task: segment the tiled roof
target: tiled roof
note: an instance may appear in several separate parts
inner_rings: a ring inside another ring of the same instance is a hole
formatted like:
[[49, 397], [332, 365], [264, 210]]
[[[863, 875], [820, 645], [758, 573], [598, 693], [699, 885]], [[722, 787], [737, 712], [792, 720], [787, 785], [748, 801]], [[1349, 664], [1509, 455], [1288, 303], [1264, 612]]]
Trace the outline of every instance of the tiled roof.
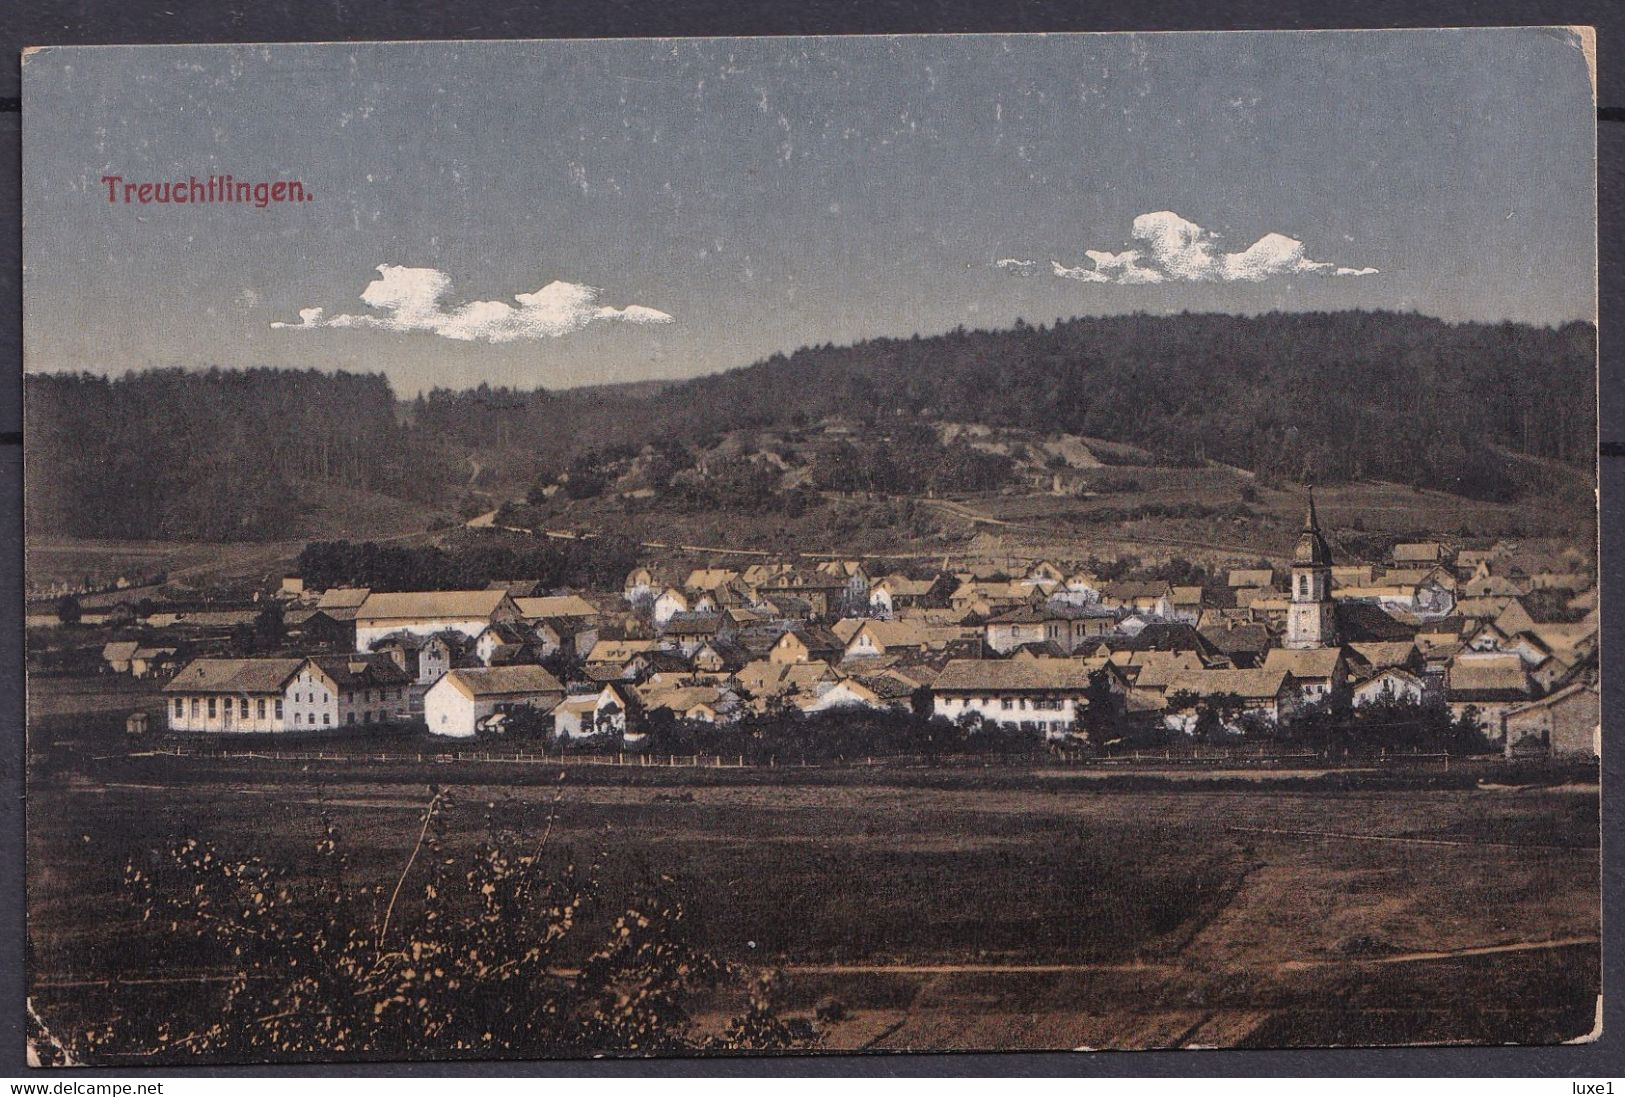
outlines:
[[1080, 661], [1048, 659], [993, 660], [959, 659], [950, 661], [932, 684], [933, 690], [946, 692], [1029, 690], [1083, 690], [1088, 688], [1091, 670]]
[[371, 621], [384, 620], [452, 619], [490, 617], [507, 597], [505, 590], [479, 590], [475, 591], [445, 591], [376, 593], [369, 595], [358, 611], [358, 619]]
[[281, 691], [305, 663], [304, 658], [289, 658], [241, 659], [225, 659], [207, 658], [194, 660], [181, 670], [162, 690], [167, 693], [268, 693]]

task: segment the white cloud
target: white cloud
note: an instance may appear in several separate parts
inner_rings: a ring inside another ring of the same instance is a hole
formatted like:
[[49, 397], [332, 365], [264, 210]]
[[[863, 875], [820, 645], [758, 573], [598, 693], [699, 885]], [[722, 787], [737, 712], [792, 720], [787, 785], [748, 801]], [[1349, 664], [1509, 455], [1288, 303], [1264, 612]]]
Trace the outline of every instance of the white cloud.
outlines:
[[380, 276], [365, 287], [360, 299], [375, 312], [327, 316], [322, 308], [300, 309], [298, 323], [272, 322], [275, 329], [360, 328], [405, 333], [426, 333], [457, 340], [502, 343], [523, 339], [550, 338], [573, 333], [599, 321], [644, 324], [674, 323], [671, 315], [639, 304], [618, 308], [597, 303], [602, 291], [595, 287], [556, 280], [531, 293], [514, 294], [514, 305], [504, 301], [473, 301], [458, 305], [445, 304], [452, 287], [449, 275], [436, 269], [381, 264], [376, 268]]
[[1024, 277], [1031, 276], [1036, 270], [1038, 265], [1036, 261], [1016, 258], [1002, 258], [994, 261], [993, 266], [1008, 273]]
[[[1068, 266], [1052, 259], [1051, 268], [1056, 276], [1085, 282], [1126, 285], [1172, 282], [1262, 282], [1282, 275], [1307, 274], [1346, 277], [1360, 277], [1378, 273], [1377, 268], [1344, 266], [1307, 258], [1303, 242], [1279, 233], [1267, 233], [1242, 251], [1226, 252], [1220, 247], [1220, 236], [1167, 210], [1140, 215], [1133, 220], [1131, 235], [1137, 246], [1121, 251], [1087, 250], [1088, 265]], [[1026, 260], [1001, 260], [998, 265], [1022, 263]]]

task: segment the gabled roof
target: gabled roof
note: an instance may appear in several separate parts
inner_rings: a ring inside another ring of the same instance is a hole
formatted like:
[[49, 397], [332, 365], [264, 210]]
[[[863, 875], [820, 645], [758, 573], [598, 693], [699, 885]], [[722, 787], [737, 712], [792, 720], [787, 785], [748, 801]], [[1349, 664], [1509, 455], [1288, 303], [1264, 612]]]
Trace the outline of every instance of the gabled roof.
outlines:
[[1273, 648], [1266, 653], [1263, 669], [1270, 671], [1287, 671], [1297, 680], [1328, 679], [1334, 674], [1343, 654], [1339, 647], [1297, 649]]
[[140, 646], [138, 641], [115, 641], [105, 644], [102, 650], [102, 657], [108, 661], [127, 661]]
[[1361, 692], [1380, 692], [1388, 683], [1398, 683], [1411, 688], [1420, 689], [1424, 687], [1422, 679], [1412, 672], [1396, 666], [1388, 666], [1378, 670], [1366, 680], [1354, 687]]
[[1494, 625], [1509, 637], [1533, 628], [1537, 624], [1521, 603], [1514, 599], [1494, 620]]
[[696, 568], [689, 573], [683, 584], [686, 589], [701, 591], [712, 591], [738, 577], [739, 573], [730, 569], [716, 568]]
[[1335, 603], [1333, 612], [1338, 634], [1345, 643], [1410, 640], [1416, 634], [1416, 629], [1401, 622], [1375, 604], [1343, 601]]
[[715, 686], [701, 685], [638, 689], [638, 696], [647, 710], [667, 709], [674, 712], [683, 713], [701, 706], [714, 707], [723, 699], [722, 691]]
[[1575, 681], [1541, 698], [1514, 705], [1505, 710], [1504, 716], [1508, 716], [1568, 703], [1578, 700], [1600, 705], [1600, 692], [1596, 684], [1585, 681]]
[[1273, 571], [1269, 569], [1232, 569], [1228, 574], [1227, 585], [1233, 588], [1243, 587], [1248, 588], [1267, 588], [1273, 585], [1274, 579]]
[[369, 588], [361, 587], [333, 587], [323, 591], [315, 607], [320, 610], [347, 609], [356, 610], [366, 601], [371, 592]]
[[487, 626], [480, 634], [480, 638], [490, 634], [501, 644], [521, 644], [526, 642], [527, 637], [522, 629], [517, 625], [504, 621], [499, 621]]
[[203, 658], [189, 663], [161, 690], [166, 693], [270, 693], [281, 692], [307, 661], [303, 657], [239, 659]]
[[1178, 694], [1188, 692], [1201, 697], [1225, 694], [1234, 694], [1248, 700], [1275, 699], [1293, 679], [1289, 672], [1281, 669], [1256, 668], [1252, 669], [1217, 669], [1183, 672], [1174, 676], [1166, 688], [1166, 696], [1172, 698]]
[[1470, 598], [1493, 597], [1504, 597], [1515, 598], [1525, 593], [1524, 586], [1505, 577], [1492, 574], [1484, 577], [1471, 579], [1462, 588], [1463, 594]]
[[1432, 541], [1400, 543], [1394, 545], [1392, 555], [1393, 560], [1410, 562], [1421, 561], [1433, 562], [1441, 559], [1445, 554], [1444, 546], [1438, 542]]
[[1446, 670], [1446, 687], [1451, 700], [1496, 699], [1512, 699], [1529, 696], [1530, 684], [1523, 659], [1515, 653], [1487, 653], [1463, 652], [1454, 659]]
[[1043, 659], [1005, 660], [972, 659], [957, 659], [949, 662], [932, 684], [932, 689], [941, 692], [1074, 690], [1079, 691], [1088, 689], [1091, 670], [1079, 660]]
[[1537, 623], [1524, 631], [1536, 637], [1552, 652], [1582, 652], [1590, 650], [1596, 641], [1598, 629], [1595, 623], [1580, 622], [1571, 624], [1553, 623]]
[[1435, 582], [1444, 587], [1455, 587], [1455, 578], [1439, 566], [1405, 568], [1399, 567], [1386, 569], [1377, 581], [1384, 585], [1416, 587], [1428, 582]]
[[635, 655], [656, 649], [659, 641], [648, 639], [599, 639], [587, 655], [585, 661], [589, 663], [622, 663]]
[[859, 682], [878, 698], [885, 701], [905, 701], [911, 698], [918, 686], [911, 683], [903, 677], [893, 672], [885, 672], [874, 675], [855, 675], [849, 680]]
[[516, 598], [533, 596], [544, 586], [540, 580], [532, 579], [494, 579], [486, 584], [486, 590], [502, 590]]
[[1107, 644], [1113, 651], [1193, 651], [1208, 659], [1218, 653], [1208, 640], [1191, 624], [1180, 622], [1154, 622], [1147, 625], [1132, 636], [1108, 638]]
[[1124, 602], [1130, 602], [1143, 599], [1158, 599], [1168, 596], [1171, 591], [1170, 585], [1162, 581], [1118, 581], [1101, 584], [1099, 588], [1102, 599]]
[[490, 617], [510, 598], [504, 590], [395, 592], [370, 594], [357, 612], [358, 620], [377, 621], [408, 620], [459, 619]]
[[688, 612], [673, 613], [662, 630], [664, 635], [713, 636], [722, 628], [723, 616], [718, 613]]
[[912, 579], [904, 576], [892, 575], [883, 578], [870, 585], [873, 592], [883, 588], [894, 597], [922, 597], [931, 593], [937, 583], [936, 579]]
[[521, 616], [527, 619], [588, 617], [597, 615], [599, 611], [593, 604], [577, 594], [515, 598], [515, 605]]
[[1144, 690], [1164, 690], [1180, 674], [1206, 669], [1199, 658], [1193, 652], [1174, 652], [1147, 651], [1113, 653], [1110, 662], [1122, 669], [1134, 688]]
[[1267, 628], [1259, 623], [1229, 626], [1212, 626], [1199, 630], [1203, 639], [1220, 652], [1226, 655], [1263, 652], [1269, 647], [1270, 637]]
[[1353, 643], [1349, 645], [1356, 655], [1374, 669], [1406, 666], [1416, 659], [1418, 651], [1414, 641], [1373, 641]]
[[340, 687], [347, 688], [406, 684], [413, 680], [413, 676], [406, 673], [388, 655], [350, 654], [314, 657], [309, 660]]
[[448, 672], [446, 677], [453, 680], [464, 693], [472, 697], [525, 695], [555, 693], [562, 695], [565, 689], [557, 678], [543, 667], [532, 665], [518, 665], [483, 668], [459, 668]]
[[987, 620], [986, 624], [1032, 624], [1053, 621], [1067, 621], [1116, 617], [1112, 611], [1096, 605], [1080, 606], [1062, 603], [1047, 603], [1040, 605], [1028, 604], [1017, 606], [994, 615]]

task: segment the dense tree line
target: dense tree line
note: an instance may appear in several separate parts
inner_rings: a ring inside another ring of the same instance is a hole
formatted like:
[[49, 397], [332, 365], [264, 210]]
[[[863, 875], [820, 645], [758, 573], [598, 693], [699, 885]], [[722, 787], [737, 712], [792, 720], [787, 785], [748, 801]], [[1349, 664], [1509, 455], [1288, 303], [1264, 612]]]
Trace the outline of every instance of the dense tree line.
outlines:
[[601, 538], [540, 543], [519, 547], [497, 544], [472, 544], [448, 547], [420, 547], [341, 540], [308, 543], [297, 559], [298, 572], [313, 590], [339, 586], [359, 586], [381, 591], [482, 589], [492, 581], [514, 579], [537, 580], [547, 588], [618, 589], [628, 571], [637, 564], [637, 548], [632, 542], [617, 538]]
[[311, 484], [328, 483], [410, 498], [435, 498], [443, 488], [447, 463], [427, 442], [397, 424], [394, 397], [385, 376], [264, 369], [188, 371], [170, 369], [127, 374], [117, 378], [83, 375], [28, 375], [24, 386], [27, 440], [26, 512], [29, 523], [42, 531], [99, 537], [249, 540], [277, 536], [305, 504]]

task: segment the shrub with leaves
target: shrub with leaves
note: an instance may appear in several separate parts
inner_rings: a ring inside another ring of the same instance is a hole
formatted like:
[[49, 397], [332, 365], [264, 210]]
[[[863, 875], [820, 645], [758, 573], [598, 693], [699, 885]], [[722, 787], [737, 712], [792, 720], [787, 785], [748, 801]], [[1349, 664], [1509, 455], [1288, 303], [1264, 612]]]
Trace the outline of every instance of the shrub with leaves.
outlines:
[[[605, 910], [595, 865], [546, 868], [557, 797], [543, 823], [528, 835], [515, 826], [526, 804], [488, 804], [485, 836], [470, 849], [446, 841], [452, 794], [432, 787], [398, 874], [385, 883], [358, 880], [333, 817], [324, 811], [311, 872], [223, 854], [208, 842], [186, 838], [151, 865], [128, 864], [124, 876], [137, 916], [176, 955], [228, 977], [161, 1009], [141, 1000], [142, 987], [126, 987], [111, 1019], [74, 1034], [69, 1050], [79, 1061], [98, 1064], [206, 1059], [251, 1062], [344, 1058], [398, 1059], [662, 1054], [767, 1051], [807, 1044], [812, 1034], [779, 1021], [758, 974], [726, 965], [690, 943], [673, 880], [655, 879], [616, 917]], [[702, 1032], [690, 1012], [704, 997], [747, 1000], [744, 1015]], [[591, 945], [608, 920], [607, 941]]]

